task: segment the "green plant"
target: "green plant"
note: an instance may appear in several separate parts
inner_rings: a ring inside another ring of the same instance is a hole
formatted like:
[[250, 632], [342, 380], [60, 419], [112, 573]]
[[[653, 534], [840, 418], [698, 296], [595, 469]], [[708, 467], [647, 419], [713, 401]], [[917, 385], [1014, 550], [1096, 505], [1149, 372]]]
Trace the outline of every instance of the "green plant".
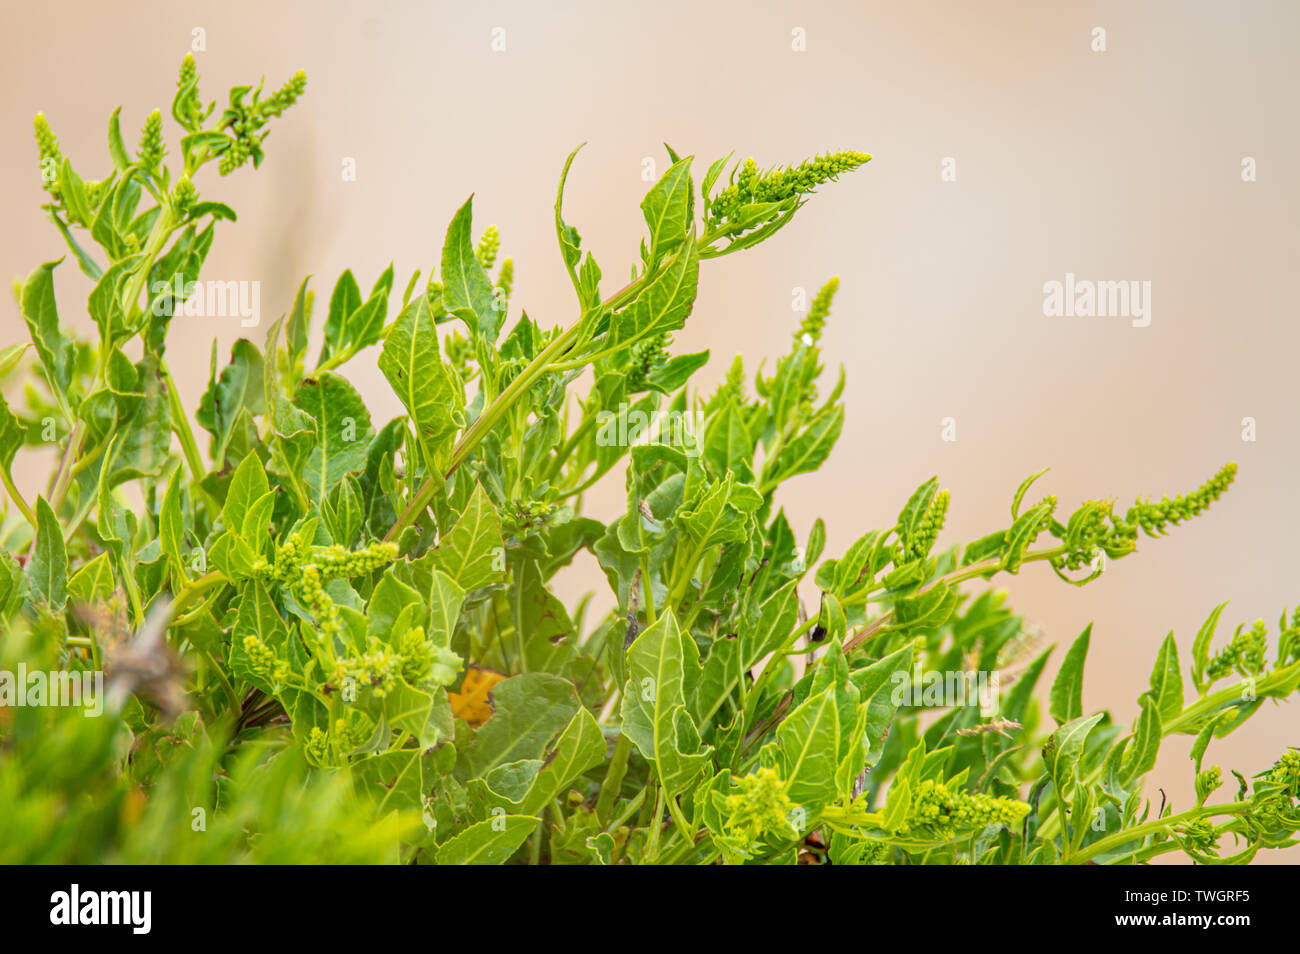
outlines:
[[[33, 342], [0, 351], [4, 374], [35, 358], [23, 408], [0, 404], [0, 472], [9, 495], [0, 560], [3, 669], [106, 676], [103, 719], [51, 705], [0, 706], [0, 827], [6, 860], [334, 861], [616, 863], [981, 863], [1136, 862], [1177, 849], [1200, 861], [1246, 861], [1261, 847], [1290, 845], [1300, 822], [1294, 749], [1227, 800], [1213, 801], [1221, 770], [1202, 765], [1209, 744], [1300, 685], [1300, 613], [1283, 623], [1271, 666], [1262, 621], [1211, 653], [1219, 606], [1193, 642], [1190, 704], [1174, 638], [1166, 639], [1131, 730], [1080, 706], [1089, 628], [1071, 646], [1051, 687], [1046, 727], [1033, 694], [1049, 652], [1030, 657], [1031, 634], [998, 593], [964, 587], [1041, 562], [1076, 586], [1221, 497], [1236, 472], [1230, 464], [1191, 494], [1116, 511], [1111, 501], [1089, 501], [1067, 514], [1050, 495], [1031, 504], [1032, 476], [1013, 495], [1010, 524], [967, 545], [935, 549], [951, 501], [934, 478], [918, 487], [892, 526], [866, 533], [841, 556], [821, 561], [826, 529], [818, 520], [800, 543], [775, 499], [785, 481], [823, 466], [843, 427], [842, 378], [823, 395], [820, 343], [838, 282], [825, 285], [770, 374], [747, 375], [739, 357], [712, 395], [689, 387], [709, 353], [671, 354], [672, 336], [691, 314], [701, 262], [756, 245], [787, 225], [812, 191], [871, 158], [845, 151], [776, 171], [714, 161], [696, 189], [691, 158], [676, 155], [640, 205], [649, 231], [630, 281], [614, 293], [561, 208], [573, 154], [562, 173], [554, 221], [578, 316], [562, 329], [510, 314], [513, 267], [494, 228], [476, 238], [467, 201], [449, 226], [435, 278], [409, 277], [395, 306], [391, 265], [365, 294], [350, 270], [332, 286], [313, 362], [314, 297], [305, 282], [262, 346], [243, 338], [213, 368], [195, 419], [208, 434], [204, 454], [166, 366], [167, 332], [193, 291], [226, 205], [200, 199], [196, 174], [214, 159], [223, 175], [261, 158], [266, 125], [305, 91], [301, 73], [272, 96], [238, 86], [223, 113], [201, 102], [193, 59], [185, 59], [171, 114], [183, 129], [178, 170], [169, 168], [159, 113], [148, 117], [134, 158], [110, 120], [111, 172], [100, 182], [79, 177], [42, 116], [35, 123], [49, 216], [94, 287], [87, 303], [99, 340], [79, 341], [59, 323], [53, 261], [34, 270], [18, 295]], [[1197, 804], [1179, 813], [1144, 801], [1142, 784], [1166, 735], [1193, 734]], [[370, 350], [408, 413], [379, 425], [339, 368]], [[567, 608], [550, 585], [582, 550], [596, 557], [615, 607], [601, 616], [591, 598]], [[64, 450], [44, 493], [28, 504], [10, 476], [22, 445], [54, 439]], [[627, 511], [606, 523], [582, 512], [585, 490], [625, 469]], [[1012, 684], [952, 698], [971, 678], [1015, 671]], [[806, 616], [800, 594], [820, 593], [818, 612]]]

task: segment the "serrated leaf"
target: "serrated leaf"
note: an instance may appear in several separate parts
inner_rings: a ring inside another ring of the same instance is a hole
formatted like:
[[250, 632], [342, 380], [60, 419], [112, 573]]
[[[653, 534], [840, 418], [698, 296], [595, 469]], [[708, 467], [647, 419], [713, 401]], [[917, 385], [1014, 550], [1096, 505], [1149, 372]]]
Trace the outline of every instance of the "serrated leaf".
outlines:
[[[781, 777], [787, 782], [787, 794], [795, 804], [806, 808], [811, 815], [838, 795], [840, 762], [849, 754], [859, 722], [856, 687], [830, 685], [806, 700], [787, 715], [776, 731]], [[856, 745], [861, 749], [861, 734]]]

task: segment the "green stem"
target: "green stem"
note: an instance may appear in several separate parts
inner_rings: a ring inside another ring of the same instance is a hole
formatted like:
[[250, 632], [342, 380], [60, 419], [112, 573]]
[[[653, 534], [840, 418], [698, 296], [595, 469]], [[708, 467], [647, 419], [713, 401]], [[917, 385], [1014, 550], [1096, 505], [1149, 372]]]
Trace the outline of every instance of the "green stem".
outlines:
[[[1162, 724], [1162, 738], [1188, 731], [1189, 726], [1194, 725], [1215, 712], [1244, 698], [1246, 688], [1252, 688], [1256, 697], [1270, 695], [1275, 686], [1288, 684], [1295, 678], [1300, 667], [1300, 661], [1274, 671], [1258, 681], [1243, 680], [1204, 696], [1166, 724]], [[1052, 837], [1059, 831], [1056, 816], [1046, 818], [1039, 830], [1040, 837]], [[1104, 762], [1078, 783], [1087, 786], [1097, 783], [1105, 768]]]
[[632, 743], [625, 734], [620, 731], [605, 778], [599, 791], [596, 807], [596, 818], [603, 824], [607, 823], [622, 786], [632, 748]]
[[0, 477], [6, 490], [18, 508], [34, 529], [38, 526], [36, 516], [17, 489], [13, 482], [9, 467], [0, 467]]
[[181, 402], [177, 388], [165, 361], [160, 363], [160, 372], [166, 386], [172, 426], [179, 439], [194, 482], [197, 486], [207, 476], [193, 431], [184, 408]]
[[1214, 806], [1200, 807], [1147, 822], [1102, 838], [1064, 860], [1070, 864], [1082, 864], [1096, 856], [1116, 849], [1126, 844], [1185, 822], [1192, 821], [1205, 816], [1242, 814], [1251, 808], [1250, 802], [1235, 802]]
[[213, 570], [185, 584], [174, 598], [171, 607], [173, 619], [177, 616], [181, 608], [201, 593], [214, 586], [229, 583], [229, 579], [221, 571]]

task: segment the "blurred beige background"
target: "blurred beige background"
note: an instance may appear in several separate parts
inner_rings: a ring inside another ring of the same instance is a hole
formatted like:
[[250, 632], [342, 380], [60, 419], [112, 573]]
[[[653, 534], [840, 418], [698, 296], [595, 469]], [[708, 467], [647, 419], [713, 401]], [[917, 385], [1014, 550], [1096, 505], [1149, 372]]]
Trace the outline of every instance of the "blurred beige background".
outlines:
[[[474, 191], [477, 227], [497, 223], [518, 271], [514, 301], [546, 325], [574, 320], [572, 300], [552, 234], [553, 187], [566, 153], [584, 139], [565, 210], [616, 285], [638, 255], [643, 156], [663, 165], [663, 140], [703, 163], [732, 150], [770, 166], [838, 147], [864, 149], [876, 160], [817, 196], [788, 229], [758, 250], [705, 264], [697, 307], [677, 346], [714, 351], [701, 383], [715, 382], [738, 350], [751, 368], [783, 351], [796, 324], [791, 289], [843, 277], [825, 343], [847, 370], [845, 434], [827, 467], [789, 483], [781, 501], [801, 535], [818, 515], [828, 520], [830, 555], [870, 527], [888, 526], [915, 485], [936, 471], [954, 499], [943, 543], [968, 540], [1006, 524], [1012, 491], [1026, 474], [1051, 465], [1039, 487], [1069, 508], [1087, 497], [1173, 494], [1191, 489], [1228, 459], [1242, 464], [1236, 486], [1207, 516], [1117, 564], [1087, 589], [1067, 587], [1041, 566], [1002, 581], [1017, 608], [1061, 643], [1095, 620], [1084, 701], [1129, 722], [1161, 638], [1174, 628], [1186, 653], [1198, 624], [1219, 600], [1232, 599], [1224, 623], [1268, 619], [1300, 600], [1294, 360], [1300, 337], [1293, 286], [1300, 228], [1295, 99], [1300, 6], [1290, 2], [729, 2], [260, 3], [5, 4], [0, 19], [1, 266], [16, 276], [65, 249], [43, 217], [30, 116], [42, 109], [85, 175], [106, 172], [105, 121], [119, 104], [129, 140], [150, 108], [168, 109], [178, 64], [199, 30], [207, 48], [197, 54], [207, 99], [264, 74], [271, 87], [304, 67], [310, 89], [271, 136], [263, 169], [198, 183], [206, 196], [234, 204], [241, 222], [220, 227], [206, 277], [262, 282], [263, 333], [308, 272], [323, 296], [341, 269], [352, 266], [364, 287], [395, 257], [399, 282], [435, 260], [450, 215]], [[1044, 318], [1042, 285], [1069, 272], [1086, 279], [1151, 281], [1152, 322], [1141, 329], [1124, 320]], [[1252, 775], [1300, 740], [1294, 708], [1270, 707], [1209, 757]], [[214, 329], [224, 357], [242, 329], [232, 320], [197, 323], [168, 350], [188, 407], [201, 395]], [[1184, 805], [1191, 796], [1190, 738], [1168, 741], [1151, 784]], [[383, 421], [399, 410], [367, 353], [346, 369]], [[63, 319], [86, 330], [85, 282], [69, 262], [58, 273]], [[606, 520], [624, 505], [617, 479], [589, 507]], [[11, 303], [0, 308], [0, 343], [20, 340], [22, 321]], [[1256, 159], [1258, 182], [1242, 182], [1243, 157]], [[1242, 441], [1242, 418], [1257, 420], [1257, 441]], [[955, 418], [957, 441], [940, 440], [945, 417]], [[342, 181], [343, 159], [355, 159], [357, 181]], [[955, 159], [956, 181], [941, 181], [944, 158]], [[1092, 51], [1095, 27], [1106, 30], [1106, 52]], [[568, 585], [593, 585], [590, 563]], [[505, 51], [493, 52], [493, 28], [504, 29]], [[804, 30], [806, 51], [791, 49], [795, 29]]]

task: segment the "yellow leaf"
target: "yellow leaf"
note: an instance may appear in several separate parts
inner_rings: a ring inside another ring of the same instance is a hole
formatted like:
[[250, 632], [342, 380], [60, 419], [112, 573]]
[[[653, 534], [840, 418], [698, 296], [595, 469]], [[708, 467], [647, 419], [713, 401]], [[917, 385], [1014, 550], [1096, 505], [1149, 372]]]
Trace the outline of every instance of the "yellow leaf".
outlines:
[[460, 692], [449, 692], [448, 696], [454, 716], [465, 720], [472, 728], [478, 728], [490, 718], [493, 712], [489, 695], [494, 685], [507, 677], [503, 674], [491, 669], [470, 664], [462, 685]]

